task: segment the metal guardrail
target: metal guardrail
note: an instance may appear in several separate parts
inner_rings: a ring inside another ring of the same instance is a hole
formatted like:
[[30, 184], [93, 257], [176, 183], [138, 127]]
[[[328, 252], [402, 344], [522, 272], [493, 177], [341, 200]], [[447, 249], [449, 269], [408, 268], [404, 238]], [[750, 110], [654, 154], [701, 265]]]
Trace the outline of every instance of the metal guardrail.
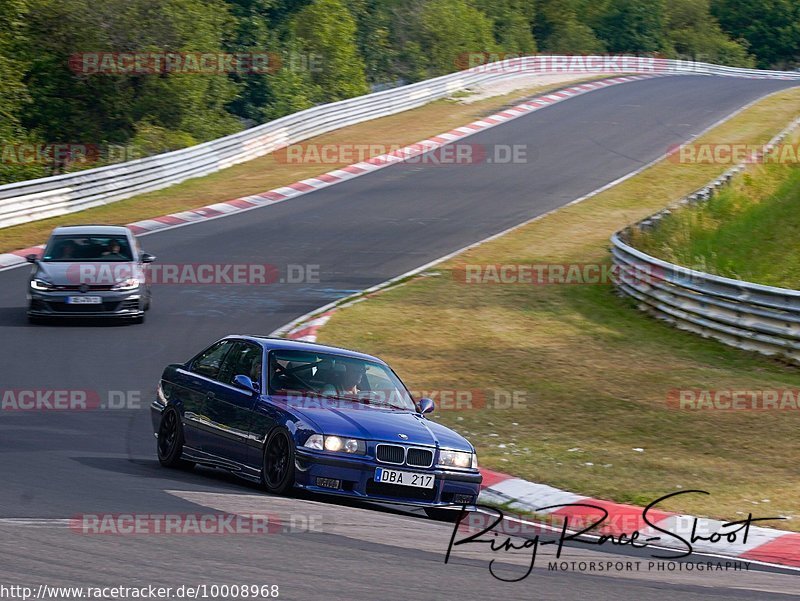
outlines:
[[[630, 227], [612, 236], [612, 260], [616, 268], [616, 284], [619, 291], [637, 301], [639, 308], [682, 329], [694, 332], [742, 349], [756, 351], [766, 355], [781, 356], [795, 363], [800, 363], [800, 291], [769, 286], [714, 275], [676, 265], [653, 257], [632, 247], [629, 243]], [[730, 169], [721, 177], [704, 188], [681, 200], [678, 205], [694, 204], [708, 200], [718, 188], [724, 186], [744, 168], [743, 164]], [[642, 229], [657, 227], [659, 220], [671, 212], [667, 209], [631, 226]], [[788, 136], [800, 123], [799, 118], [763, 147], [767, 152]]]
[[530, 57], [513, 58], [405, 86], [307, 109], [232, 135], [184, 149], [127, 162], [74, 173], [14, 183], [0, 186], [0, 228], [65, 214], [121, 200], [139, 194], [164, 188], [191, 178], [202, 176], [269, 153], [291, 144], [346, 126], [411, 109], [482, 82], [513, 77], [526, 73], [629, 73], [696, 74], [767, 78], [800, 79], [800, 73], [744, 69], [699, 63], [661, 59], [642, 59], [633, 57], [627, 62], [600, 56], [576, 57], [553, 55], [538, 55]]

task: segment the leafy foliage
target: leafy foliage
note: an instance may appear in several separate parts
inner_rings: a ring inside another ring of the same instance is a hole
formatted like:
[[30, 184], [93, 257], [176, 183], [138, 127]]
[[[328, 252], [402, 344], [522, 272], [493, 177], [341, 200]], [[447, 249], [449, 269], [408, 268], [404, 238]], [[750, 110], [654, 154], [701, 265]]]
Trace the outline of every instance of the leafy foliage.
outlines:
[[712, 12], [719, 21], [724, 31], [731, 37], [744, 40], [752, 53], [756, 56], [759, 67], [782, 66], [795, 65], [800, 58], [800, 4], [795, 0], [712, 0]]
[[341, 0], [314, 0], [313, 3], [303, 8], [293, 19], [292, 28], [303, 51], [308, 54], [309, 64], [317, 64], [317, 58], [319, 66], [310, 70], [311, 81], [318, 87], [317, 101], [335, 101], [363, 94], [368, 92], [365, 74], [365, 65], [356, 47], [356, 21]]
[[[364, 94], [373, 86], [396, 85], [453, 71], [464, 65], [463, 56], [474, 53], [648, 53], [734, 65], [791, 68], [800, 60], [800, 5], [794, 0], [102, 0], [0, 0], [0, 148], [13, 148], [20, 144], [58, 144], [75, 143], [131, 147], [140, 155], [202, 142], [321, 103]], [[76, 70], [72, 55], [99, 52], [129, 53], [158, 52], [258, 53], [272, 58], [269, 72], [91, 74]], [[63, 166], [0, 160], [0, 183], [46, 175]]]

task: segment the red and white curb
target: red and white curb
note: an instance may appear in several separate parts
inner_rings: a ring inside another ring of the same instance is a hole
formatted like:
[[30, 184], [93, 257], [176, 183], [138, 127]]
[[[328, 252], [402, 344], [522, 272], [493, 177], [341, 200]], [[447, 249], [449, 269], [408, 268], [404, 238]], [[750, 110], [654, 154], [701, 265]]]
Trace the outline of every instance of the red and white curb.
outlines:
[[[645, 74], [615, 77], [581, 84], [543, 95], [495, 114], [392, 152], [265, 192], [213, 204], [203, 207], [136, 222], [126, 225], [137, 235], [145, 235], [150, 233], [184, 226], [278, 203], [408, 160], [490, 128], [576, 96], [623, 83], [665, 76], [665, 74]], [[0, 270], [23, 266], [27, 254], [41, 254], [43, 246], [29, 248], [0, 254]]]
[[307, 342], [316, 342], [318, 330], [330, 320], [334, 311], [331, 310], [303, 323], [286, 333], [285, 338], [298, 341]]
[[[644, 508], [587, 497], [545, 485], [531, 482], [502, 473], [482, 469], [483, 481], [480, 501], [488, 503], [505, 505], [514, 510], [550, 516], [559, 524], [566, 518], [573, 524], [582, 528], [599, 521], [602, 515], [598, 510], [585, 507], [550, 507], [582, 503], [601, 507], [609, 513], [596, 534], [617, 536], [640, 531], [639, 540], [645, 540], [650, 537], [660, 537], [655, 546], [685, 551], [686, 545], [663, 531], [673, 533], [685, 540], [691, 540], [693, 536], [711, 537], [711, 541], [697, 539], [692, 545], [695, 552], [800, 568], [800, 533], [790, 532], [750, 525], [745, 542], [743, 530], [727, 536], [737, 530], [740, 526], [724, 526], [726, 522], [651, 509], [647, 515], [652, 526], [647, 524], [643, 517]], [[716, 532], [722, 536], [713, 536]]]

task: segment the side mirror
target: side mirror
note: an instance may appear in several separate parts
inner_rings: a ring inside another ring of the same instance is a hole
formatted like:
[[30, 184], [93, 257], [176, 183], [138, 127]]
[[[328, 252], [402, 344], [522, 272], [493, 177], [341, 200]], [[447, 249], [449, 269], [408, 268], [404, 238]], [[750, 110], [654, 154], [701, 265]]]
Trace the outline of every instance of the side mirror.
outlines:
[[260, 388], [258, 384], [253, 382], [249, 376], [243, 375], [236, 375], [234, 379], [234, 385], [242, 389], [249, 391], [253, 393], [260, 393]]
[[27, 263], [33, 263], [33, 264], [37, 263], [39, 259], [39, 255], [37, 254], [29, 254], [25, 256]]
[[425, 414], [434, 412], [435, 406], [434, 401], [428, 398], [422, 398], [419, 402], [419, 410], [420, 414]]
[[155, 261], [156, 260], [156, 256], [143, 252], [141, 255], [140, 259], [142, 263], [151, 263]]

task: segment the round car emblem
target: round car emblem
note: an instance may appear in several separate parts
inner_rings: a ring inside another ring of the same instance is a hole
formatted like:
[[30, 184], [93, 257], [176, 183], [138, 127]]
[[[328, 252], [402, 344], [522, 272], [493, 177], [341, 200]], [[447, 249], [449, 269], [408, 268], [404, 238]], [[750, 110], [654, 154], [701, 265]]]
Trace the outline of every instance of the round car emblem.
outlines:
[[88, 291], [89, 290], [89, 286], [86, 284], [82, 284], [80, 287], [80, 292], [84, 293]]
[[397, 435], [403, 440], [408, 440], [408, 436], [405, 434], [401, 433]]

